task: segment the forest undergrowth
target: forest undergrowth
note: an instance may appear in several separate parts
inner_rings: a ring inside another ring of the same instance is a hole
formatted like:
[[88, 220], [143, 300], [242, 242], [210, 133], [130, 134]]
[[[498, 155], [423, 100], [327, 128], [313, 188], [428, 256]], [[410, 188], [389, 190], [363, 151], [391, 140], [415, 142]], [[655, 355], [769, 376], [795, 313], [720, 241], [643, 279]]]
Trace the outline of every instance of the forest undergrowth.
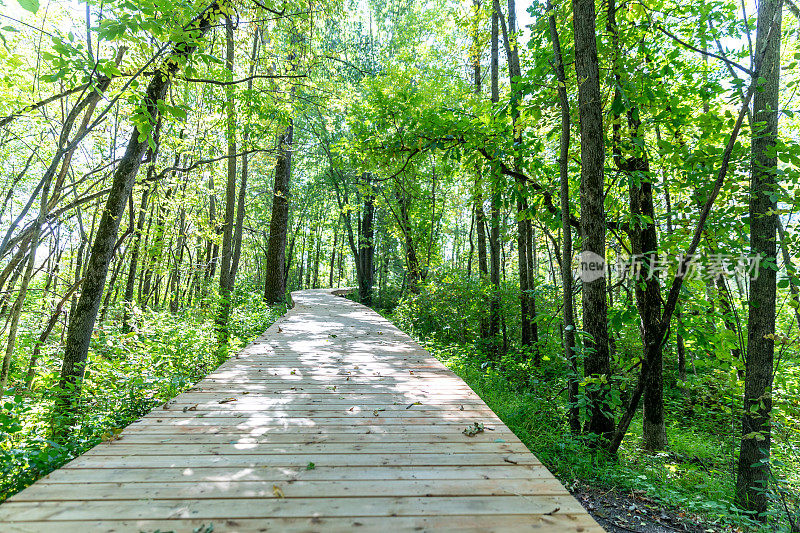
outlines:
[[[768, 495], [774, 502], [770, 519], [764, 525], [753, 521], [734, 504], [738, 444], [741, 438], [741, 411], [742, 383], [735, 364], [722, 364], [697, 347], [685, 381], [678, 380], [676, 355], [667, 347], [664, 367], [666, 424], [669, 446], [665, 451], [647, 452], [641, 449], [642, 415], [636, 416], [617, 455], [611, 456], [594, 446], [590, 435], [574, 435], [569, 428], [567, 392], [564, 376], [569, 374], [569, 363], [563, 356], [558, 322], [551, 319], [556, 308], [554, 294], [545, 287], [539, 288], [540, 336], [539, 346], [541, 363], [537, 365], [532, 353], [506, 341], [505, 353], [498, 358], [477, 334], [485, 309], [486, 294], [479, 282], [447, 275], [421, 287], [421, 293], [398, 299], [387, 296], [379, 302], [382, 313], [461, 377], [571, 492], [582, 492], [587, 486], [618, 494], [634, 495], [659, 504], [678, 520], [699, 524], [711, 531], [789, 531], [791, 521], [797, 522], [800, 487], [800, 451], [797, 432], [800, 427], [800, 408], [796, 401], [800, 377], [800, 359], [796, 352], [785, 354], [784, 378], [776, 386], [772, 468], [773, 478]], [[638, 356], [634, 327], [617, 339], [618, 352], [614, 356], [614, 377], [621, 392], [613, 407], [618, 412], [634, 376], [630, 370]], [[502, 309], [513, 309], [520, 290], [511, 283], [502, 287]], [[503, 322], [506, 339], [513, 338], [516, 324]], [[585, 402], [585, 383], [581, 384], [579, 403]]]
[[[176, 314], [163, 310], [137, 310], [134, 330], [124, 334], [120, 320], [109, 320], [96, 328], [93, 334], [77, 422], [67, 438], [56, 438], [62, 420], [52, 417], [61, 355], [57, 342], [46, 346], [30, 391], [21, 387], [25, 368], [12, 368], [10, 383], [17, 384], [4, 399], [0, 415], [0, 502], [103, 441], [114, 440], [125, 426], [192, 386], [252, 340], [285, 312], [285, 306], [266, 306], [258, 293], [236, 292], [229, 324], [230, 337], [227, 345], [219, 346], [214, 326], [215, 308], [202, 301]], [[20, 340], [23, 349], [30, 350], [37, 334], [38, 324], [23, 324]], [[122, 309], [111, 309], [111, 317], [122, 313]]]

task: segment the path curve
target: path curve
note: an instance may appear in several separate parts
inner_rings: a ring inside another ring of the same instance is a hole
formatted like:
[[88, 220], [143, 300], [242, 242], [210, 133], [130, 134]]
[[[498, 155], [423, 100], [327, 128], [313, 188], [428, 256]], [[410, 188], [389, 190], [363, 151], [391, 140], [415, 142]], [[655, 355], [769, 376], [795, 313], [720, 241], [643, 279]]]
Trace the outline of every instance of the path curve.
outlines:
[[[189, 390], [127, 427], [116, 441], [99, 445], [0, 505], [0, 521], [4, 532], [168, 531], [189, 532], [213, 524], [213, 532], [262, 531], [602, 531], [582, 507], [462, 380], [450, 371], [406, 335], [370, 309], [323, 289], [292, 292], [295, 306], [260, 337]], [[488, 429], [470, 438], [462, 431], [477, 421]]]

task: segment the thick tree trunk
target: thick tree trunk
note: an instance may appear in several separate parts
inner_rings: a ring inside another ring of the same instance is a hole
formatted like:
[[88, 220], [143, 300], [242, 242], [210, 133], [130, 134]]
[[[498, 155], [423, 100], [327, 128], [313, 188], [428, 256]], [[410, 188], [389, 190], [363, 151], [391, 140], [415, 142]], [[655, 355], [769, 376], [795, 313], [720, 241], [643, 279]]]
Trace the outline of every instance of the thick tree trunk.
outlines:
[[[642, 266], [635, 284], [635, 293], [641, 319], [644, 350], [643, 357], [647, 357], [647, 346], [653, 346], [654, 356], [651, 361], [649, 374], [646, 379], [643, 403], [643, 438], [642, 447], [646, 450], [655, 451], [664, 449], [667, 445], [667, 439], [664, 418], [662, 356], [661, 342], [658, 336], [661, 313], [661, 298], [658, 271], [657, 237], [655, 223], [647, 220], [655, 220], [652, 184], [648, 178], [650, 165], [643, 156], [630, 158], [629, 163], [635, 166], [630, 170], [639, 176], [631, 178], [631, 211], [633, 218], [642, 221], [639, 226], [633, 227], [631, 231], [634, 255], [642, 255]], [[632, 184], [639, 180], [638, 187]]]
[[[82, 291], [68, 328], [56, 407], [61, 414], [68, 414], [68, 423], [79, 395], [92, 332], [104, 289], [108, 268], [113, 252], [120, 222], [144, 154], [148, 146], [148, 136], [140, 137], [140, 133], [136, 127], [131, 135], [126, 151], [113, 176], [111, 189], [104, 207], [82, 285]], [[161, 75], [154, 75], [148, 85], [143, 104], [151, 119], [159, 116], [158, 102], [164, 99], [171, 80], [178, 70], [179, 66], [199, 45], [199, 39], [207, 32], [219, 15], [219, 6], [215, 1], [188, 25], [192, 30], [193, 40], [176, 44], [171, 53], [160, 68]]]
[[757, 518], [765, 521], [768, 504], [767, 490], [770, 480], [771, 414], [776, 307], [776, 271], [764, 265], [776, 263], [777, 206], [773, 194], [777, 187], [777, 162], [776, 149], [778, 130], [781, 26], [781, 0], [760, 0], [758, 12], [756, 51], [764, 50], [763, 64], [759, 74], [765, 81], [753, 99], [754, 132], [751, 143], [751, 177], [749, 210], [751, 254], [761, 262], [761, 268], [751, 275], [748, 322], [748, 335], [741, 445], [737, 472], [736, 501], [739, 506], [755, 513]]
[[409, 291], [413, 294], [418, 294], [420, 291], [419, 284], [421, 280], [421, 274], [419, 260], [411, 232], [410, 209], [410, 200], [406, 193], [398, 187], [395, 193], [399, 208], [398, 220], [403, 237], [404, 248], [407, 270], [407, 282]]
[[269, 303], [281, 303], [285, 302], [284, 264], [287, 235], [289, 209], [288, 198], [291, 173], [291, 161], [293, 145], [293, 122], [291, 118], [287, 127], [280, 136], [278, 141], [279, 155], [276, 165], [271, 220], [266, 260], [265, 285], [264, 299]]
[[[658, 272], [658, 248], [651, 172], [645, 149], [645, 140], [641, 132], [640, 110], [634, 103], [627, 113], [631, 149], [627, 158], [623, 155], [621, 137], [621, 115], [614, 111], [612, 128], [614, 161], [617, 168], [627, 177], [632, 219], [630, 230], [631, 247], [634, 258], [640, 262], [641, 268], [636, 270], [636, 277], [632, 280], [640, 319], [640, 331], [643, 343], [642, 357], [646, 357], [649, 349], [653, 351], [649, 372], [645, 379], [643, 418], [643, 436], [642, 447], [646, 450], [655, 451], [664, 449], [667, 444], [663, 407], [663, 396], [662, 349], [660, 341], [657, 337], [661, 314], [661, 299]], [[607, 0], [607, 27], [612, 39], [614, 98], [621, 101], [625, 82], [619, 61], [623, 52], [621, 47], [616, 17], [617, 7], [615, 0]]]
[[366, 173], [365, 178], [367, 191], [364, 195], [364, 202], [362, 219], [360, 225], [361, 233], [359, 237], [359, 254], [358, 259], [361, 264], [359, 275], [359, 299], [361, 303], [368, 306], [372, 305], [374, 279], [374, 224], [373, 224], [375, 208], [374, 197], [374, 193], [372, 189], [371, 176]]
[[[586, 257], [590, 253], [604, 260], [605, 256], [604, 164], [604, 140], [602, 118], [602, 99], [600, 91], [595, 22], [596, 18], [594, 0], [573, 0], [573, 23], [575, 47], [575, 67], [577, 79], [580, 80], [578, 93], [580, 120], [581, 152], [581, 229], [583, 240], [582, 254]], [[608, 347], [607, 306], [604, 276], [590, 281], [584, 279], [582, 293], [584, 331], [588, 332], [586, 343], [587, 353], [584, 366], [585, 375], [598, 380], [594, 389], [589, 391], [588, 420], [586, 431], [608, 437], [613, 429], [613, 416], [608, 408], [610, 398], [608, 385], [601, 381], [610, 377], [610, 363]]]

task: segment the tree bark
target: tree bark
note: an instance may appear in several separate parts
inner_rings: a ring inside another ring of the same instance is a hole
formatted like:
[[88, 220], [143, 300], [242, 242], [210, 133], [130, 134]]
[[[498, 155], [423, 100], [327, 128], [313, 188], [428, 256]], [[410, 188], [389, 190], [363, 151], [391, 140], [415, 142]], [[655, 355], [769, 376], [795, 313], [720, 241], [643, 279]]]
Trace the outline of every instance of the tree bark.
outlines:
[[571, 374], [568, 379], [569, 423], [572, 432], [576, 434], [580, 433], [580, 409], [578, 405], [579, 382], [577, 354], [575, 348], [575, 333], [576, 329], [574, 314], [572, 266], [572, 229], [570, 223], [570, 197], [568, 165], [570, 138], [570, 114], [568, 96], [566, 86], [566, 77], [557, 24], [553, 5], [548, 1], [547, 9], [550, 33], [554, 57], [553, 65], [558, 85], [559, 104], [561, 117], [561, 126], [558, 163], [559, 167], [561, 217], [563, 241], [562, 245], [561, 278], [563, 297], [562, 310], [564, 327], [563, 334], [563, 343], [565, 356], [570, 363]]
[[[222, 231], [223, 235], [221, 257], [218, 310], [216, 320], [217, 339], [219, 344], [225, 344], [228, 340], [228, 321], [231, 304], [230, 300], [234, 282], [231, 275], [231, 268], [233, 249], [233, 243], [234, 219], [236, 215], [236, 186], [237, 170], [236, 145], [236, 116], [234, 86], [229, 84], [226, 88], [226, 99], [225, 104], [226, 116], [227, 162], [227, 176], [225, 200], [225, 215]], [[234, 81], [234, 34], [233, 21], [227, 16], [225, 20], [226, 32], [226, 68], [229, 81]]]
[[[490, 349], [494, 357], [499, 356], [499, 348], [497, 338], [500, 332], [500, 297], [499, 293], [500, 277], [500, 203], [501, 199], [500, 195], [499, 176], [493, 176], [491, 183], [491, 194], [490, 198], [491, 210], [489, 240], [490, 262], [490, 297], [488, 335], [490, 342]], [[491, 46], [491, 101], [496, 104], [499, 102], [499, 14], [498, 5], [496, 1], [492, 11]]]
[[781, 23], [781, 0], [761, 0], [758, 10], [756, 50], [764, 50], [763, 64], [759, 73], [764, 82], [753, 98], [754, 131], [751, 143], [751, 173], [749, 213], [751, 253], [761, 264], [758, 271], [751, 274], [748, 322], [748, 336], [744, 391], [744, 406], [742, 420], [742, 434], [736, 484], [736, 501], [739, 506], [754, 513], [756, 518], [765, 521], [768, 504], [767, 490], [770, 480], [771, 414], [776, 307], [776, 271], [768, 266], [776, 264], [777, 203], [773, 199], [778, 184], [776, 147], [778, 131]]
[[[596, 18], [594, 0], [573, 0], [573, 25], [575, 48], [575, 68], [579, 86], [578, 95], [580, 119], [581, 154], [581, 229], [583, 240], [582, 254], [590, 253], [605, 259], [605, 236], [606, 220], [604, 206], [604, 140], [602, 118], [602, 99], [600, 91], [595, 22]], [[589, 399], [587, 432], [607, 437], [613, 429], [613, 417], [608, 406], [610, 399], [608, 384], [601, 381], [610, 377], [610, 361], [608, 347], [607, 306], [605, 290], [605, 277], [583, 282], [582, 297], [584, 330], [588, 333], [585, 344], [587, 351], [584, 367], [585, 376], [598, 379], [596, 387], [587, 394]]]
[[[92, 332], [101, 300], [109, 265], [113, 252], [121, 218], [148, 144], [149, 135], [140, 135], [139, 128], [135, 128], [131, 135], [126, 151], [113, 176], [112, 187], [104, 207], [82, 285], [82, 291], [68, 328], [56, 403], [57, 412], [68, 415], [67, 424], [70, 424], [76, 400], [79, 396]], [[215, 1], [189, 24], [191, 39], [187, 36], [173, 47], [172, 52], [149, 82], [142, 104], [151, 128], [155, 117], [159, 116], [158, 101], [164, 99], [172, 77], [176, 74], [183, 59], [192, 54], [198, 47], [201, 39], [219, 16], [219, 4]], [[65, 423], [61, 428], [68, 431]]]
[[361, 233], [359, 237], [359, 254], [358, 259], [361, 264], [359, 275], [359, 299], [361, 303], [367, 306], [372, 306], [374, 278], [374, 224], [373, 224], [375, 209], [373, 186], [371, 182], [371, 175], [365, 173], [366, 188], [367, 190], [364, 195], [364, 202], [362, 219], [360, 225]]
[[265, 269], [265, 276], [266, 280], [264, 298], [267, 303], [281, 303], [285, 302], [284, 264], [289, 210], [288, 198], [291, 173], [291, 161], [293, 145], [293, 122], [291, 117], [287, 126], [279, 138], [278, 143], [279, 154], [275, 169], [275, 179], [273, 195], [272, 211]]

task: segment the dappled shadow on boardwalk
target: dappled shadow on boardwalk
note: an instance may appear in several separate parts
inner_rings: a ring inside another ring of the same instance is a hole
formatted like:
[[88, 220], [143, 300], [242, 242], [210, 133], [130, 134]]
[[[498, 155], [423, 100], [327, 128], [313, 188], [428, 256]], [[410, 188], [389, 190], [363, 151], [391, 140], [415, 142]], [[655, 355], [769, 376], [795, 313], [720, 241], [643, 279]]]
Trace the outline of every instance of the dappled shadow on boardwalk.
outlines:
[[[127, 428], [119, 440], [98, 446], [0, 506], [0, 521], [10, 525], [8, 531], [52, 531], [54, 526], [66, 531], [190, 530], [213, 522], [215, 531], [323, 531], [362, 529], [511, 531], [535, 528], [557, 531], [600, 530], [582, 508], [466, 384], [378, 314], [354, 302], [331, 295], [329, 289], [293, 293], [295, 307], [262, 336], [191, 389]], [[480, 423], [486, 430], [469, 437], [464, 429]]]

